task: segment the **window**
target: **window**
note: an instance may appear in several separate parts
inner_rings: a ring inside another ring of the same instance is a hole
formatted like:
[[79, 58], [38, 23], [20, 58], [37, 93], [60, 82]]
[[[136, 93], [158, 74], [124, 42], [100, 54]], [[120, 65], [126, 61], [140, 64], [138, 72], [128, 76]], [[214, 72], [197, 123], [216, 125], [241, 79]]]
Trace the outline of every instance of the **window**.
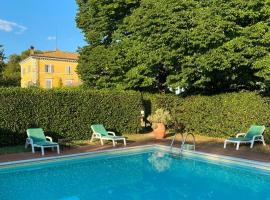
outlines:
[[31, 66], [28, 66], [27, 69], [27, 73], [30, 73], [31, 69]]
[[46, 64], [45, 67], [45, 72], [48, 73], [52, 73], [53, 71], [53, 65], [49, 64], [50, 65]]
[[66, 80], [65, 82], [65, 86], [72, 86], [72, 82], [73, 84], [72, 80]]
[[71, 74], [72, 72], [72, 67], [71, 66], [67, 66], [66, 68], [66, 72], [67, 74]]
[[45, 79], [45, 88], [52, 88], [52, 79]]

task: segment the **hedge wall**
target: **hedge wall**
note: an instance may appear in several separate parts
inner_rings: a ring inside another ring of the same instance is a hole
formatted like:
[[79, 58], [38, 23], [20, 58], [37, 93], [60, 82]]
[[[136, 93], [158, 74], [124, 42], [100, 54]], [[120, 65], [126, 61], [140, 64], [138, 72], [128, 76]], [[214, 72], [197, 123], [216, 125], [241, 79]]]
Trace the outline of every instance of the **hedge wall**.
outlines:
[[268, 142], [270, 142], [270, 131], [269, 127], [270, 123], [270, 98], [266, 97], [254, 92], [241, 92], [239, 93], [227, 93], [210, 96], [204, 96], [198, 95], [186, 97], [182, 97], [159, 95], [146, 95], [145, 99], [151, 99], [152, 104], [152, 113], [157, 107], [161, 107], [170, 110], [176, 119], [185, 126], [185, 131], [188, 131], [204, 135], [216, 137], [222, 137], [235, 136], [236, 133], [240, 132], [244, 132], [253, 124], [265, 125], [266, 127], [265, 136]]
[[0, 145], [9, 145], [23, 142], [26, 136], [26, 129], [30, 127], [42, 127], [46, 133], [56, 139], [62, 137], [66, 137], [76, 139], [89, 139], [91, 135], [89, 125], [95, 123], [103, 123], [108, 129], [113, 130], [119, 133], [135, 133], [139, 125], [139, 119], [140, 111], [142, 107], [140, 94], [133, 92], [119, 92], [97, 91], [74, 89], [50, 90], [29, 89], [11, 88], [6, 89], [2, 88], [0, 91]]
[[43, 127], [46, 133], [56, 139], [58, 138], [65, 137], [76, 139], [89, 139], [91, 135], [89, 125], [95, 123], [102, 123], [109, 129], [113, 130], [119, 133], [136, 133], [140, 127], [140, 110], [144, 107], [147, 115], [159, 108], [164, 108], [170, 111], [177, 122], [184, 124], [185, 130], [200, 134], [217, 137], [224, 137], [233, 136], [239, 132], [244, 132], [253, 124], [262, 124], [266, 126], [265, 136], [268, 142], [270, 142], [270, 98], [266, 97], [254, 92], [231, 93], [209, 96], [204, 96], [198, 95], [186, 97], [180, 97], [173, 95], [164, 95], [142, 94], [135, 92], [96, 91], [88, 90], [73, 89], [51, 90], [27, 89], [14, 88], [4, 89], [0, 89], [0, 145], [8, 145], [24, 142], [26, 135], [26, 129], [30, 127]]

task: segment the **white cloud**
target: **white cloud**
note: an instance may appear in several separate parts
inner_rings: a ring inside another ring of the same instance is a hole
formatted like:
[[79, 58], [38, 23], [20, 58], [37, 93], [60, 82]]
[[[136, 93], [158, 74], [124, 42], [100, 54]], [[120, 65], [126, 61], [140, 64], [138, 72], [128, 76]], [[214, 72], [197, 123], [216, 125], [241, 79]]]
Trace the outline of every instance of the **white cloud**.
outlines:
[[56, 40], [56, 36], [49, 36], [48, 35], [47, 40]]
[[13, 32], [13, 31], [17, 34], [21, 34], [28, 29], [24, 26], [18, 24], [14, 22], [4, 20], [0, 19], [0, 30], [7, 32]]

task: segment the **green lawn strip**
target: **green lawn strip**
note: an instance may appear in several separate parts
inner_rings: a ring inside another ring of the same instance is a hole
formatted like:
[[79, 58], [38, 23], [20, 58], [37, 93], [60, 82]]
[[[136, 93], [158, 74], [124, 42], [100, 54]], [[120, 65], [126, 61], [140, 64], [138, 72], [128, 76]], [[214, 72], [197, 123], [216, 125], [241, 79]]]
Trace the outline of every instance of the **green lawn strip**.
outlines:
[[17, 146], [13, 146], [1, 147], [0, 150], [0, 155], [7, 154], [18, 153], [23, 152], [27, 152], [31, 151], [31, 148], [29, 148], [25, 149], [24, 145], [15, 145]]

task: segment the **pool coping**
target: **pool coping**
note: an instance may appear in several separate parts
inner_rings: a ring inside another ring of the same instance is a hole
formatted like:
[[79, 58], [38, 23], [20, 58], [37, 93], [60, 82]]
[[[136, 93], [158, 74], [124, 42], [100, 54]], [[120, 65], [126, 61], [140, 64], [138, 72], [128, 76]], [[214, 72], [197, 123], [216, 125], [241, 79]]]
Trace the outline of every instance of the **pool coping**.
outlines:
[[[185, 150], [183, 151], [183, 155], [189, 156], [196, 157], [196, 156], [201, 157], [206, 160], [211, 161], [215, 164], [235, 164], [240, 166], [245, 167], [245, 166], [250, 168], [251, 167], [255, 168], [259, 170], [269, 171], [270, 173], [270, 162], [265, 162], [252, 160], [241, 158], [216, 154], [211, 153], [207, 153], [199, 151], [195, 151]], [[178, 150], [179, 153], [179, 149], [175, 149]]]
[[140, 149], [145, 148], [152, 148], [157, 145], [143, 145], [139, 146], [129, 147], [124, 147], [113, 149], [107, 149], [91, 151], [87, 152], [70, 154], [66, 155], [54, 156], [45, 157], [28, 159], [12, 161], [4, 162], [0, 163], [0, 167], [2, 166], [9, 165], [25, 163], [42, 161], [51, 160], [53, 160], [65, 158], [69, 158], [81, 156], [98, 154], [102, 153], [111, 152], [118, 152], [124, 150]]
[[[55, 156], [46, 157], [21, 160], [5, 162], [0, 163], [0, 167], [6, 167], [9, 165], [14, 165], [18, 164], [36, 162], [40, 161], [55, 160], [66, 158], [78, 157], [79, 156], [92, 155], [104, 153], [115, 152], [120, 152], [123, 150], [150, 149], [163, 150], [167, 152], [178, 153], [179, 153], [179, 148], [174, 148], [176, 147], [170, 148], [170, 147], [166, 145], [156, 144], [152, 144], [150, 145], [143, 145], [131, 147], [126, 147], [114, 149], [99, 150], [95, 151], [80, 153], [71, 154], [67, 155]], [[228, 156], [209, 153], [198, 151], [183, 150], [183, 152], [182, 152], [184, 156], [199, 157], [206, 160], [214, 161], [214, 163], [218, 164], [227, 163], [232, 164], [236, 164], [241, 166], [254, 167], [260, 170], [263, 170], [270, 171], [270, 162], [264, 162], [245, 159]]]

